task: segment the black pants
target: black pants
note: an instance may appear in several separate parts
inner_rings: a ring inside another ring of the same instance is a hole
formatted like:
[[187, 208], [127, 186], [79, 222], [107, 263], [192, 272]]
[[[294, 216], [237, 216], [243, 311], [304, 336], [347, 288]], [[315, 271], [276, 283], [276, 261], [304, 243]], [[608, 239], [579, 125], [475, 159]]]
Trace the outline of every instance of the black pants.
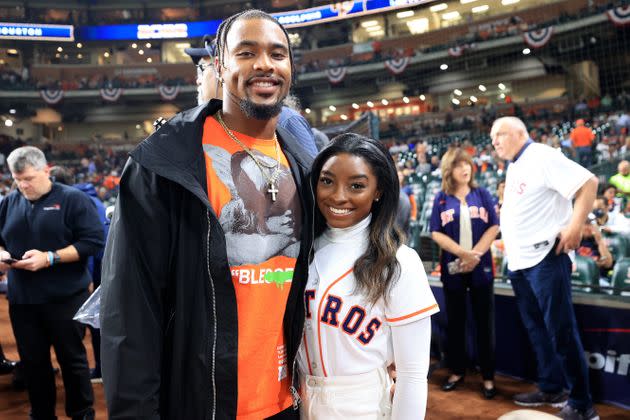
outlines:
[[[452, 373], [456, 375], [464, 375], [467, 364], [466, 339], [466, 320], [467, 312], [466, 297], [469, 293], [471, 300], [472, 312], [475, 324], [477, 353], [482, 376], [484, 380], [493, 380], [495, 369], [495, 350], [494, 297], [493, 284], [487, 286], [471, 287], [467, 290], [452, 290], [444, 289], [447, 317], [447, 361]], [[466, 283], [470, 284], [470, 274], [461, 276]]]
[[298, 410], [294, 410], [292, 406], [275, 415], [268, 418], [264, 420], [298, 420], [300, 411]]
[[50, 347], [53, 346], [61, 369], [66, 395], [65, 411], [69, 417], [80, 418], [91, 412], [94, 400], [85, 348], [82, 342], [84, 328], [72, 318], [89, 294], [85, 292], [72, 296], [61, 302], [29, 305], [25, 304], [10, 304], [9, 311], [12, 325], [27, 384], [27, 388], [31, 405], [31, 418], [39, 420], [55, 419], [56, 388], [54, 375], [51, 362]]

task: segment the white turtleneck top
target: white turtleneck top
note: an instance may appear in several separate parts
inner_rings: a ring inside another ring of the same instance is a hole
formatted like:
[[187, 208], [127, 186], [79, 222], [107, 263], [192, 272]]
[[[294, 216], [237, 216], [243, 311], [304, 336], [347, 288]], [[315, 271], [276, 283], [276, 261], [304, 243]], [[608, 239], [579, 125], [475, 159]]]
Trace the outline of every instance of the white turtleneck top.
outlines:
[[342, 229], [329, 227], [315, 242], [315, 257], [309, 268], [309, 275], [304, 295], [306, 311], [304, 339], [298, 354], [298, 365], [302, 373], [320, 377], [345, 376], [366, 373], [396, 363], [397, 378], [392, 415], [392, 419], [422, 419], [425, 413], [431, 332], [430, 315], [439, 311], [418, 253], [403, 244], [396, 253], [401, 269], [399, 278], [390, 291], [387, 306], [382, 298], [372, 306], [363, 294], [358, 294], [352, 269], [357, 258], [365, 252], [369, 238], [371, 215], [355, 225]]

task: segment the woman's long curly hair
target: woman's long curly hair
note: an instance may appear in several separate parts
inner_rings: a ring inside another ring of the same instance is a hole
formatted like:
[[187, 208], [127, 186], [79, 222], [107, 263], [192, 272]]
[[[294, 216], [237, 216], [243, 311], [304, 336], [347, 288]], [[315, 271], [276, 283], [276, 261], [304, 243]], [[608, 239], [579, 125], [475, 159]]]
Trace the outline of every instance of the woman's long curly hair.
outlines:
[[[313, 162], [311, 176], [311, 185], [315, 197], [322, 167], [331, 157], [341, 154], [347, 154], [361, 157], [370, 167], [378, 183], [377, 189], [381, 192], [380, 199], [374, 202], [371, 210], [372, 218], [369, 230], [369, 242], [366, 252], [358, 258], [354, 265], [354, 274], [357, 285], [355, 292], [364, 293], [371, 304], [376, 303], [382, 297], [387, 304], [388, 294], [398, 278], [400, 273], [400, 266], [396, 257], [397, 251], [403, 242], [403, 235], [397, 227], [395, 222], [398, 208], [400, 189], [395, 163], [385, 147], [380, 142], [358, 134], [349, 133], [336, 136], [318, 155]], [[316, 205], [315, 210], [315, 232], [316, 236], [320, 235], [326, 227], [326, 221]]]

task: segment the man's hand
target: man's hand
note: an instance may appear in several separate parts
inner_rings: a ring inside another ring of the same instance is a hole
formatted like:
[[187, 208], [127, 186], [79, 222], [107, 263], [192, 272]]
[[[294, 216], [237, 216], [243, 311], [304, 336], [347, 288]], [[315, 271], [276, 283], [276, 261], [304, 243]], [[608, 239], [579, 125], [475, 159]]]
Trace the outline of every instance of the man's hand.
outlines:
[[556, 256], [563, 252], [567, 253], [578, 248], [581, 241], [582, 235], [582, 230], [580, 226], [573, 228], [569, 226], [561, 231], [558, 236], [559, 240], [558, 244], [556, 248]]
[[8, 259], [12, 258], [10, 254], [10, 253], [5, 250], [1, 250], [3, 251], [0, 251], [0, 272], [5, 272], [5, 273], [10, 269], [12, 268], [12, 265], [6, 264], [1, 261], [2, 260]]
[[21, 269], [34, 272], [49, 266], [48, 253], [37, 250], [30, 250], [25, 252], [21, 260], [15, 263], [11, 266], [12, 268]]

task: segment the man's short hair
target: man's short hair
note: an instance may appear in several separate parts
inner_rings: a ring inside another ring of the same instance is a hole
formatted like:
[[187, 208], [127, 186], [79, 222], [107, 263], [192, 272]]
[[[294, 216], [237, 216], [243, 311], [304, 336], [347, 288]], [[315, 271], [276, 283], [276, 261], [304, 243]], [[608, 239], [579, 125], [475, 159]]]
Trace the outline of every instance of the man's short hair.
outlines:
[[16, 149], [10, 153], [7, 159], [7, 163], [11, 172], [14, 173], [21, 173], [29, 166], [30, 166], [37, 170], [41, 170], [47, 167], [47, 162], [44, 153], [38, 148], [31, 146], [25, 146]]

